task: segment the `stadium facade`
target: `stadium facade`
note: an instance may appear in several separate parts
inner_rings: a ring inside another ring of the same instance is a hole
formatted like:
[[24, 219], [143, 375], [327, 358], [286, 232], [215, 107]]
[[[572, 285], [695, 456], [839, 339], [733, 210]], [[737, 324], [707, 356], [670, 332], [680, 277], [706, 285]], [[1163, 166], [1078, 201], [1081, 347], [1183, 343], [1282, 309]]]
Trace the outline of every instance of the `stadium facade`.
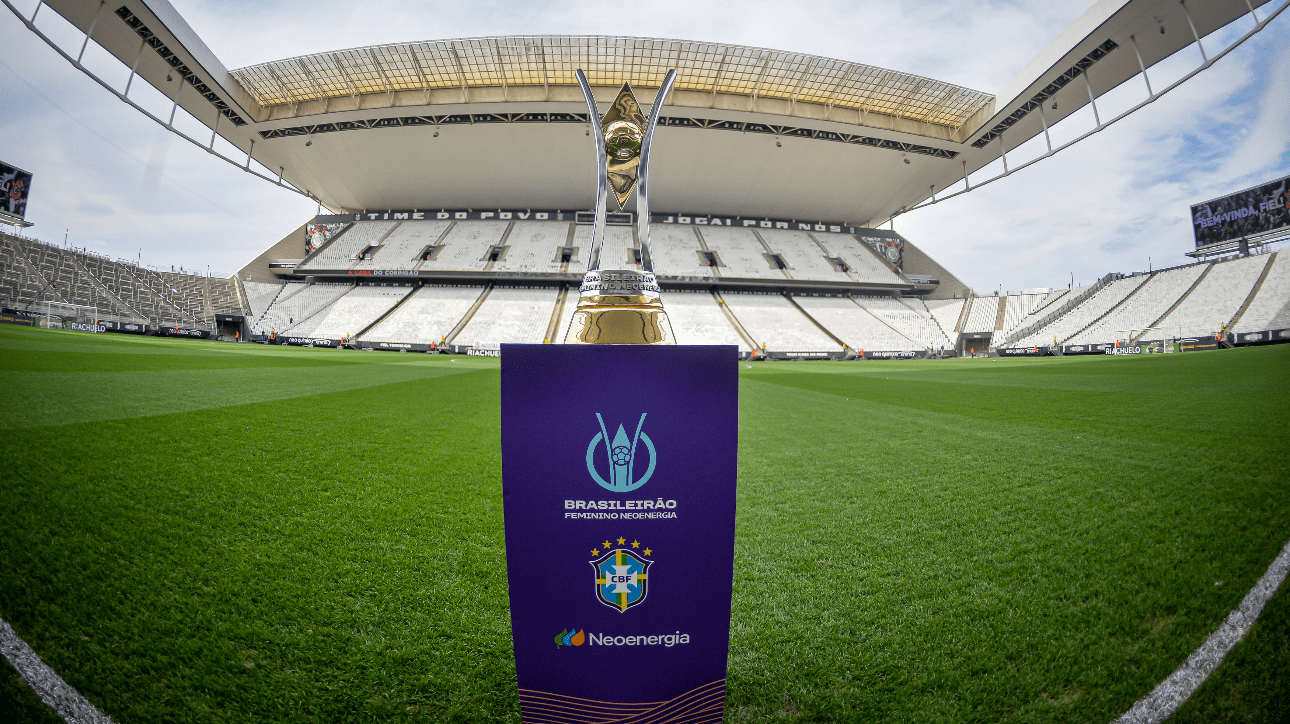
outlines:
[[[780, 356], [892, 356], [1056, 348], [1077, 352], [1165, 337], [1210, 338], [1233, 328], [1273, 336], [1290, 325], [1277, 303], [1288, 295], [1286, 265], [1267, 253], [1197, 264], [1139, 278], [1112, 275], [1088, 287], [981, 297], [887, 223], [904, 212], [972, 189], [975, 173], [1002, 161], [1002, 175], [1010, 174], [1008, 151], [1040, 135], [1055, 154], [1048, 128], [1092, 104], [1097, 132], [1173, 88], [1151, 88], [1150, 67], [1192, 43], [1201, 44], [1205, 69], [1220, 55], [1204, 53], [1204, 37], [1253, 12], [1256, 33], [1286, 5], [1258, 14], [1268, 2], [1141, 0], [1096, 3], [995, 95], [893, 70], [797, 53], [697, 41], [595, 36], [524, 36], [409, 42], [325, 52], [228, 71], [172, 6], [160, 0], [49, 0], [36, 10], [55, 13], [129, 67], [129, 83], [147, 83], [169, 98], [170, 108], [151, 110], [97, 76], [103, 86], [171, 130], [180, 111], [206, 124], [210, 137], [188, 139], [251, 172], [318, 200], [320, 212], [226, 281], [188, 279], [10, 237], [5, 242], [5, 292], [14, 309], [37, 302], [156, 328], [262, 335], [304, 344], [350, 343], [386, 349], [491, 348], [500, 342], [560, 342], [568, 324], [588, 250], [592, 163], [588, 115], [572, 73], [581, 67], [604, 102], [629, 82], [648, 105], [668, 68], [678, 69], [677, 86], [664, 103], [653, 163], [651, 234], [655, 266], [680, 343], [727, 343]], [[640, 259], [629, 205], [611, 216], [605, 258], [628, 269]], [[1098, 116], [1097, 98], [1129, 80], [1146, 83], [1145, 101], [1113, 119]]]

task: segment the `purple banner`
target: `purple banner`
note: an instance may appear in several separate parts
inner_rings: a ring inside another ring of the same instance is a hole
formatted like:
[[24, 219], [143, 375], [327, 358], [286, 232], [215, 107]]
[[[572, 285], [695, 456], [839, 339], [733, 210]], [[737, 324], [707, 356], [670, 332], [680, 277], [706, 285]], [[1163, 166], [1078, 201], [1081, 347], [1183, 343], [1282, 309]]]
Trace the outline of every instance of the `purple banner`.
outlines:
[[509, 595], [520, 702], [524, 721], [721, 722], [724, 702], [733, 575], [738, 407], [737, 346], [505, 345], [501, 355], [501, 433]]

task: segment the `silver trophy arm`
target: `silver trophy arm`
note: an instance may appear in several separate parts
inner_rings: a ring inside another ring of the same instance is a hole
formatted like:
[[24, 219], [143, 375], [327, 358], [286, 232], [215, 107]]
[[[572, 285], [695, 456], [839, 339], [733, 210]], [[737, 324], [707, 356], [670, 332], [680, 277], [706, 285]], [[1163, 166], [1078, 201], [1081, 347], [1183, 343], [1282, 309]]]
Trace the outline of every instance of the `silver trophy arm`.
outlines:
[[596, 101], [585, 75], [581, 69], [576, 69], [575, 74], [587, 104], [589, 115], [589, 125], [593, 132], [595, 152], [594, 156], [597, 172], [597, 186], [591, 247], [587, 257], [587, 270], [592, 271], [601, 269], [600, 260], [605, 226], [608, 190], [608, 180], [607, 169], [604, 157], [605, 141], [601, 120]]
[[653, 272], [651, 249], [649, 235], [649, 217], [648, 176], [650, 152], [652, 140], [661, 109], [676, 78], [676, 69], [671, 69], [667, 73], [657, 94], [642, 138], [638, 176], [636, 228], [638, 241], [641, 251], [642, 271]]

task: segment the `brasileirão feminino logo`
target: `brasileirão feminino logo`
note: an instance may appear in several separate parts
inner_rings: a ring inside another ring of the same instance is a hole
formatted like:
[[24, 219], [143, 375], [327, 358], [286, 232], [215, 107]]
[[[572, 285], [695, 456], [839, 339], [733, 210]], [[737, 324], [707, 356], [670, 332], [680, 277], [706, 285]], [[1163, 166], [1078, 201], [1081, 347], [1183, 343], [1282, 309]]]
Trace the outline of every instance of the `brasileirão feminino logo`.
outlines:
[[[586, 463], [589, 474], [601, 487], [614, 492], [628, 492], [643, 486], [651, 478], [656, 466], [657, 459], [655, 448], [649, 436], [642, 431], [647, 412], [642, 414], [636, 427], [635, 436], [629, 439], [626, 434], [624, 426], [620, 423], [611, 443], [602, 415], [596, 412], [601, 431], [592, 438], [586, 453]], [[643, 442], [650, 455], [650, 462], [644, 474], [638, 479], [634, 478], [635, 462], [638, 442]], [[602, 439], [605, 443], [608, 466], [608, 480], [600, 475], [596, 468], [595, 459], [597, 449]]]

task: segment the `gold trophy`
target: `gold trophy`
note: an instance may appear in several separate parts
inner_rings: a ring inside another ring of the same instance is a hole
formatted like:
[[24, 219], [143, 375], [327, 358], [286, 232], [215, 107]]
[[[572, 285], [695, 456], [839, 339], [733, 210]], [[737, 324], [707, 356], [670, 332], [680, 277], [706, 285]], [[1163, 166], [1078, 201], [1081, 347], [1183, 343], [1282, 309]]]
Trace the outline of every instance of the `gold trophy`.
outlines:
[[[668, 70], [647, 121], [629, 85], [625, 83], [607, 113], [601, 118], [592, 91], [583, 71], [578, 69], [576, 75], [587, 103], [595, 139], [597, 174], [597, 189], [591, 248], [577, 306], [565, 338], [567, 344], [639, 344], [672, 345], [676, 342], [660, 297], [660, 290], [653, 271], [649, 240], [648, 168], [650, 146], [661, 108], [676, 78], [676, 70]], [[601, 260], [608, 191], [611, 187], [621, 211], [633, 190], [637, 189], [636, 229], [641, 258], [640, 269], [602, 269]]]

